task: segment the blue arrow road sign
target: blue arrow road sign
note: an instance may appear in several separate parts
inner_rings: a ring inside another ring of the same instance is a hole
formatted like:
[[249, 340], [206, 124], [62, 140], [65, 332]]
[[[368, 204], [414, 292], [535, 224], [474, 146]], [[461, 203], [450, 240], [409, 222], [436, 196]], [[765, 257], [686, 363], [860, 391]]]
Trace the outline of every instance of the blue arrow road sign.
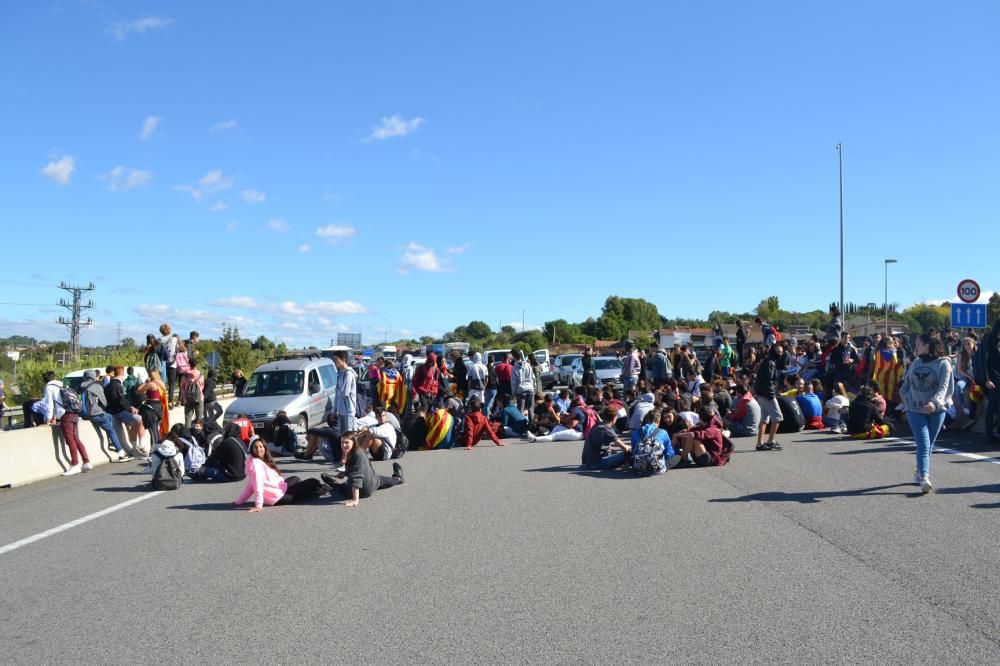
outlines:
[[953, 303], [951, 306], [951, 328], [987, 328], [987, 304], [975, 304]]

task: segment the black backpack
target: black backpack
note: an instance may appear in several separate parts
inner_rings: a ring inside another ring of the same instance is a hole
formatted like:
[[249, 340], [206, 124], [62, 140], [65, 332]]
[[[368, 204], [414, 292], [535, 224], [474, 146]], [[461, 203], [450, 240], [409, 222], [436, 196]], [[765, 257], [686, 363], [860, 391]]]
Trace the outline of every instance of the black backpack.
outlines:
[[84, 413], [83, 404], [78, 394], [71, 389], [64, 387], [60, 387], [59, 392], [59, 402], [66, 412], [74, 413], [80, 415]]
[[178, 464], [173, 456], [168, 457], [164, 456], [157, 451], [152, 453], [161, 459], [161, 463], [157, 468], [152, 480], [153, 489], [162, 491], [179, 489], [183, 482], [183, 470]]
[[202, 391], [197, 381], [192, 379], [188, 383], [184, 398], [184, 404], [187, 406], [195, 406], [202, 402], [203, 398]]
[[408, 439], [402, 431], [397, 429], [396, 431], [396, 444], [391, 455], [391, 459], [402, 458], [405, 454], [409, 445]]

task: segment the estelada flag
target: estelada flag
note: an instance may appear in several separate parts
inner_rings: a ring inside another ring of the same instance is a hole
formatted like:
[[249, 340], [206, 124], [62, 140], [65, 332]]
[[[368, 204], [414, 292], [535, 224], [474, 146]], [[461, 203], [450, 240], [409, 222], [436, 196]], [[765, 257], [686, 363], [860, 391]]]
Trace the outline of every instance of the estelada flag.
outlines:
[[899, 361], [896, 351], [882, 349], [875, 356], [873, 378], [878, 384], [883, 397], [888, 401], [899, 402], [899, 389], [904, 372], [903, 364]]
[[428, 430], [426, 437], [426, 447], [429, 449], [438, 449], [451, 448], [453, 441], [453, 434], [454, 418], [448, 410], [442, 408], [433, 411], [427, 414], [426, 419]]
[[381, 378], [377, 386], [377, 395], [380, 402], [388, 408], [398, 414], [403, 414], [407, 403], [408, 395], [406, 383], [401, 374], [397, 370], [391, 369], [387, 369], [382, 372]]

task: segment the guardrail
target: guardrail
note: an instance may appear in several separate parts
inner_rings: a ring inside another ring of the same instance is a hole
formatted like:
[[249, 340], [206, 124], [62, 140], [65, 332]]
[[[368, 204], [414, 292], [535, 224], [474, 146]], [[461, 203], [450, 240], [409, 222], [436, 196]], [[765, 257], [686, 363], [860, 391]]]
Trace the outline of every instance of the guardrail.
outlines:
[[[0, 424], [2, 424], [2, 430], [6, 431], [20, 429], [25, 427], [24, 418], [24, 413], [22, 407], [7, 407], [0, 412]], [[234, 384], [223, 384], [217, 385], [215, 393], [218, 400], [235, 397], [234, 388]]]

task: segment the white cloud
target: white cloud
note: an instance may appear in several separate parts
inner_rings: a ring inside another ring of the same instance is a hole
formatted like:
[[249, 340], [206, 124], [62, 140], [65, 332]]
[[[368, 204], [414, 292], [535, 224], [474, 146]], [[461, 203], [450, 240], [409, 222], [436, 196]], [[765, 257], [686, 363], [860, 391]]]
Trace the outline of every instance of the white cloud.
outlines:
[[235, 220], [231, 220], [233, 221], [228, 222], [225, 228], [226, 233], [231, 233], [237, 229], [239, 223]]
[[284, 218], [272, 218], [268, 221], [267, 226], [270, 230], [281, 233], [289, 232], [290, 226]]
[[227, 209], [227, 205], [221, 200], [214, 203], [210, 209], [212, 211], [223, 211]]
[[450, 247], [447, 249], [448, 253], [453, 254], [461, 254], [467, 251], [471, 247], [471, 243], [467, 242], [459, 246], [454, 247]]
[[238, 122], [234, 119], [218, 122], [211, 126], [209, 131], [215, 133], [213, 132], [231, 131], [239, 129]]
[[258, 308], [258, 303], [254, 298], [247, 296], [231, 296], [211, 301], [211, 305], [223, 307], [252, 308]]
[[163, 29], [173, 24], [173, 18], [150, 16], [131, 20], [121, 20], [116, 22], [110, 27], [110, 31], [118, 41], [122, 41], [131, 33], [141, 34], [153, 29]]
[[187, 323], [200, 323], [207, 322], [214, 323], [219, 321], [218, 315], [202, 310], [194, 310], [180, 309], [164, 304], [141, 304], [134, 309], [141, 319], [151, 322], [169, 322], [173, 328], [180, 329], [180, 324]]
[[374, 126], [371, 133], [366, 141], [378, 141], [394, 137], [402, 137], [412, 132], [425, 123], [425, 119], [421, 117], [415, 117], [410, 120], [403, 119], [399, 114], [388, 117], [383, 117], [378, 125]]
[[345, 315], [364, 314], [368, 312], [367, 308], [360, 304], [352, 301], [348, 301], [328, 302], [324, 301], [304, 304], [303, 309], [309, 312], [330, 315]]
[[151, 181], [152, 175], [150, 171], [131, 169], [120, 165], [115, 167], [108, 172], [101, 175], [101, 179], [108, 183], [109, 191], [116, 192], [126, 191], [134, 187], [145, 185]]
[[277, 305], [277, 310], [283, 314], [294, 315], [300, 315], [305, 314], [305, 310], [303, 309], [293, 301], [284, 301]]
[[447, 269], [434, 250], [423, 246], [415, 242], [411, 242], [406, 248], [401, 258], [398, 270], [402, 273], [407, 273], [411, 270], [417, 270], [427, 272], [445, 272]]
[[144, 141], [151, 137], [162, 120], [159, 116], [147, 116], [144, 121], [139, 136], [140, 141]]
[[41, 169], [41, 173], [48, 178], [62, 185], [66, 185], [70, 183], [71, 175], [75, 169], [75, 157], [67, 155], [48, 162], [46, 166]]
[[508, 326], [514, 328], [517, 332], [532, 331], [542, 331], [543, 329], [541, 325], [535, 324], [525, 323], [522, 331], [522, 321], [517, 321], [515, 322], [508, 322], [501, 325], [504, 326]]
[[344, 196], [340, 193], [331, 190], [328, 188], [326, 188], [321, 196], [322, 200], [326, 201], [333, 204], [338, 205], [344, 202]]
[[248, 203], [263, 203], [266, 199], [266, 193], [250, 188], [243, 191], [241, 196], [244, 201]]
[[235, 182], [233, 178], [226, 177], [221, 169], [217, 169], [209, 172], [199, 180], [197, 187], [188, 184], [174, 186], [173, 190], [187, 192], [196, 200], [200, 202], [205, 194], [209, 194], [216, 193], [231, 188]]
[[304, 244], [299, 245], [298, 250], [301, 253], [307, 253], [311, 250], [311, 246], [306, 243], [302, 243]]
[[[949, 298], [928, 299], [916, 304], [939, 306], [945, 303], [961, 303], [960, 299], [956, 295]], [[995, 292], [991, 291], [982, 291], [979, 299], [974, 303], [984, 304], [988, 304], [990, 299]]]
[[354, 237], [356, 231], [354, 227], [349, 225], [333, 224], [322, 227], [318, 227], [315, 231], [315, 235], [326, 240], [331, 243], [335, 243], [342, 239]]

